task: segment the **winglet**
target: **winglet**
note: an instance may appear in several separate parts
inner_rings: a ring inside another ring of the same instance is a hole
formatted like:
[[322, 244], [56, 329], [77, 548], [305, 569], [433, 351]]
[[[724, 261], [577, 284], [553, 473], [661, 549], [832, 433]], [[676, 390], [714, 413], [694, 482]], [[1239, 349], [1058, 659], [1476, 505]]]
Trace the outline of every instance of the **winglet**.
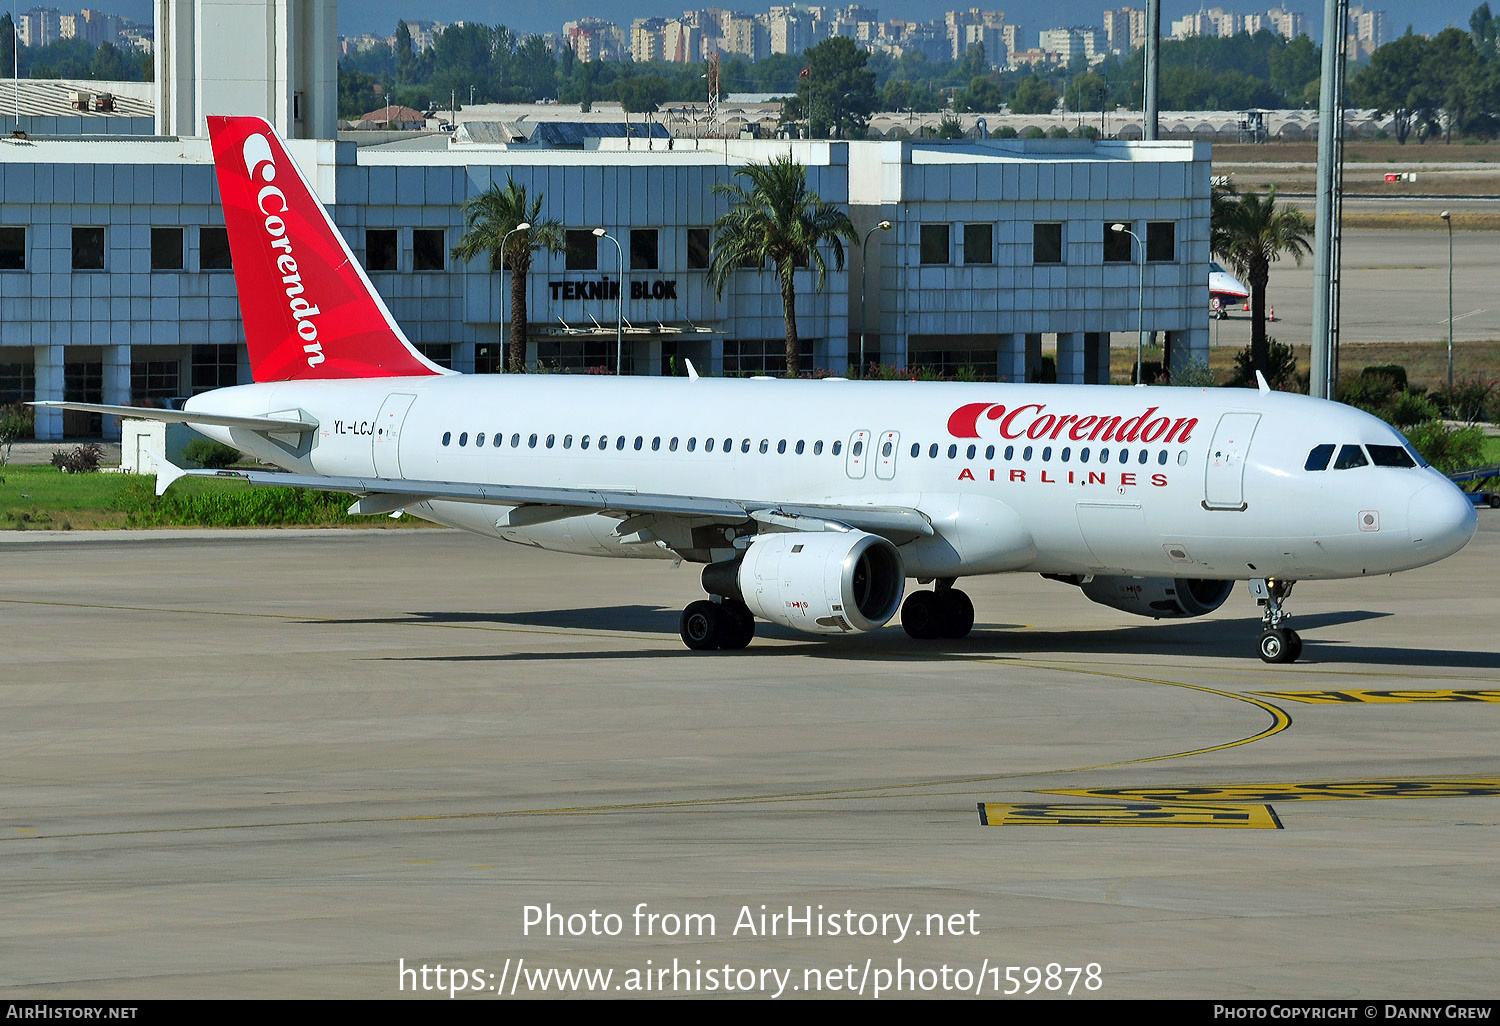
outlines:
[[687, 371], [687, 375], [690, 380], [698, 380], [700, 376], [696, 370], [691, 360], [685, 358], [684, 361]]
[[178, 479], [186, 475], [187, 471], [174, 465], [163, 456], [158, 461], [158, 465], [155, 494], [159, 497]]
[[1268, 394], [1271, 389], [1261, 371], [1256, 370], [1255, 375], [1260, 394]]

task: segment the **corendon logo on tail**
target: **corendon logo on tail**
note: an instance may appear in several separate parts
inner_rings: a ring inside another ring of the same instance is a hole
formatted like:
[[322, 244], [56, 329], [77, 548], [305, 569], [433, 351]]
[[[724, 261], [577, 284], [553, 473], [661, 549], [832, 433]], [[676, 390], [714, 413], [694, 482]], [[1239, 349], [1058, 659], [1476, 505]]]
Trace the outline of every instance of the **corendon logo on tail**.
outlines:
[[253, 182], [257, 178], [266, 183], [257, 193], [257, 206], [264, 218], [264, 229], [272, 249], [281, 251], [275, 258], [276, 267], [281, 273], [289, 310], [296, 324], [296, 332], [302, 340], [308, 366], [312, 368], [323, 362], [325, 358], [318, 336], [317, 324], [312, 318], [320, 314], [320, 309], [302, 296], [304, 289], [283, 215], [288, 211], [288, 203], [281, 189], [274, 185], [277, 170], [269, 141], [263, 134], [249, 134], [243, 145], [244, 163]]
[[958, 408], [950, 415], [947, 426], [951, 435], [960, 438], [980, 438], [980, 421], [997, 423], [1000, 437], [1007, 439], [1101, 441], [1128, 443], [1187, 442], [1198, 422], [1197, 418], [1160, 416], [1155, 405], [1134, 416], [1061, 413], [1049, 413], [1045, 403], [1029, 403], [1008, 407], [1002, 404], [972, 403]]

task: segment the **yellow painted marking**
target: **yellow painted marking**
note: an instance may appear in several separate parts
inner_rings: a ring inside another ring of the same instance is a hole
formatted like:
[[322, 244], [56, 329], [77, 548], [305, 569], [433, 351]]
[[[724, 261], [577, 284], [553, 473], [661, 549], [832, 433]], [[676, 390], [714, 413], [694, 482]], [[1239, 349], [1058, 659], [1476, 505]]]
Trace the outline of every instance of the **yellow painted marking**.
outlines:
[[1392, 690], [1347, 689], [1345, 690], [1270, 692], [1253, 692], [1263, 697], [1309, 704], [1374, 704], [1440, 702], [1475, 702], [1500, 703], [1500, 690], [1488, 689], [1454, 689]]
[[1500, 795], [1500, 778], [1454, 778], [1418, 780], [1316, 781], [1277, 785], [1271, 784], [1170, 787], [1063, 789], [1045, 790], [1040, 793], [1085, 797], [1192, 804], [1202, 803], [1219, 804], [1242, 802], [1256, 802], [1398, 798], [1446, 798]]
[[1270, 805], [1177, 805], [1149, 802], [1123, 804], [979, 803], [980, 825], [998, 826], [1050, 825], [1056, 826], [1200, 827], [1219, 828], [1283, 829]]
[[37, 830], [24, 828], [15, 828], [17, 833], [26, 834], [36, 834], [39, 832]]
[[1087, 770], [1109, 768], [1182, 758], [1230, 749], [1259, 741], [1279, 733], [1291, 725], [1291, 717], [1284, 710], [1254, 697], [1191, 684], [1108, 671], [1094, 670], [1002, 659], [985, 660], [1004, 665], [1018, 665], [1032, 668], [1077, 673], [1083, 675], [1122, 679], [1192, 690], [1250, 704], [1269, 713], [1272, 719], [1271, 725], [1256, 734], [1218, 745], [1181, 752], [1102, 764], [1080, 768]]

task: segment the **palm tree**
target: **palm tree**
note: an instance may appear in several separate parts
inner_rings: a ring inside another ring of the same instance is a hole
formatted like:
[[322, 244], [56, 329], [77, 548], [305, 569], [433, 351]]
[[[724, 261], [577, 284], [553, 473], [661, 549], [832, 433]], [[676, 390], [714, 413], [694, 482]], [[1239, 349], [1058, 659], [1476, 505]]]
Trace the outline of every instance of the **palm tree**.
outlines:
[[821, 291], [826, 281], [826, 264], [820, 248], [824, 243], [832, 248], [836, 269], [844, 268], [844, 241], [855, 242], [856, 234], [848, 215], [807, 189], [806, 168], [788, 156], [775, 158], [767, 164], [752, 164], [736, 169], [734, 177], [747, 179], [749, 183], [720, 183], [713, 191], [730, 197], [732, 209], [717, 219], [708, 277], [719, 297], [739, 267], [763, 267], [768, 261], [779, 275], [785, 325], [786, 377], [799, 376], [799, 346], [795, 308], [795, 270], [809, 266], [816, 274], [816, 290]]
[[[465, 229], [452, 253], [455, 259], [469, 261], [487, 254], [493, 270], [508, 269], [511, 273], [510, 345], [508, 351], [507, 368], [510, 373], [524, 373], [527, 347], [527, 319], [526, 287], [532, 251], [542, 247], [555, 253], [565, 249], [565, 235], [561, 223], [555, 219], [540, 221], [543, 194], [528, 202], [527, 190], [508, 177], [504, 190], [493, 182], [488, 190], [466, 200], [462, 207]], [[523, 222], [530, 225], [529, 230], [515, 231]]]
[[1251, 292], [1251, 360], [1253, 369], [1265, 372], [1269, 369], [1269, 350], [1265, 326], [1266, 294], [1270, 265], [1289, 252], [1300, 266], [1304, 255], [1310, 253], [1314, 224], [1305, 214], [1288, 205], [1276, 208], [1276, 190], [1274, 185], [1265, 197], [1252, 192], [1237, 196], [1228, 191], [1214, 190], [1211, 206], [1211, 249], [1243, 277]]

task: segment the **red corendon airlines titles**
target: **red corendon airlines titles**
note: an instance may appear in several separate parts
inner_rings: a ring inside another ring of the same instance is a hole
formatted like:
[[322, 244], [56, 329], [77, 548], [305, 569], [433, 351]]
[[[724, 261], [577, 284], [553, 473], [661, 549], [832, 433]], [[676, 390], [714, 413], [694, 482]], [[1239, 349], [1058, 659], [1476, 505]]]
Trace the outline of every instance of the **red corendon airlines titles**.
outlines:
[[1000, 437], [1010, 439], [1128, 442], [1187, 442], [1198, 422], [1197, 418], [1157, 416], [1158, 407], [1151, 406], [1138, 416], [1058, 414], [1046, 413], [1046, 404], [1028, 403], [1009, 409], [1003, 404], [973, 403], [960, 407], [949, 416], [948, 429], [952, 436], [960, 438], [980, 438], [979, 420], [997, 421]]

